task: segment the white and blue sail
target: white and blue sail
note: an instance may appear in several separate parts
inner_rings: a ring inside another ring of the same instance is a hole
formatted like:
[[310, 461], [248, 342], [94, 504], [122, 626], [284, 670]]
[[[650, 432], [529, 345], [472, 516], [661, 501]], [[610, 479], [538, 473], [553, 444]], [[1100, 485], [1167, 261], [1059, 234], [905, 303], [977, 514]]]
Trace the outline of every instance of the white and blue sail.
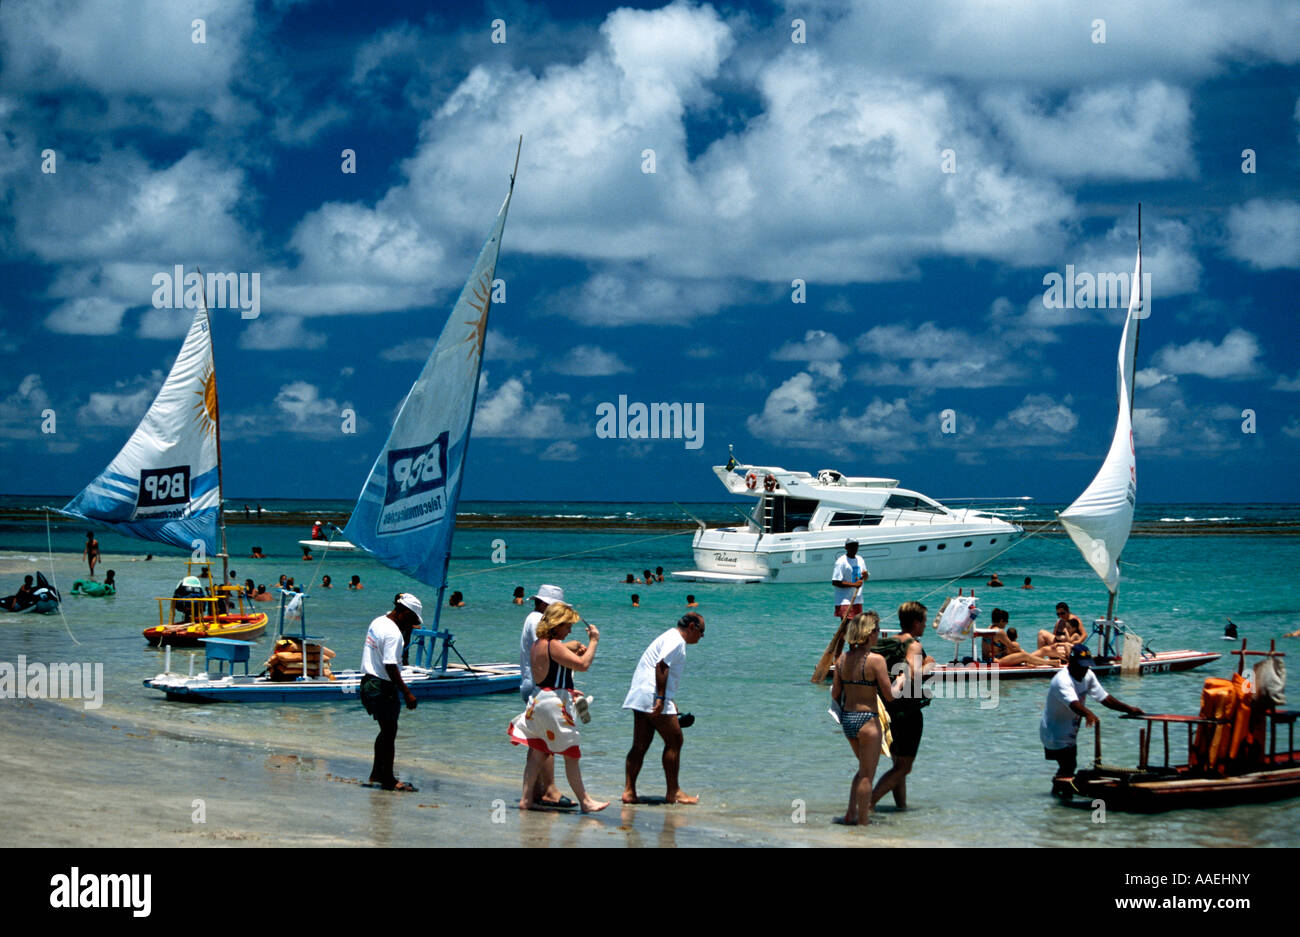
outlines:
[[402, 405], [387, 441], [374, 463], [344, 533], [347, 540], [374, 555], [381, 562], [441, 591], [444, 585], [476, 400], [496, 266], [513, 186], [513, 175], [510, 188], [482, 249], [435, 346]]
[[143, 419], [116, 457], [83, 491], [59, 511], [63, 514], [97, 523], [127, 535], [193, 550], [200, 545], [209, 555], [216, 555], [221, 505], [217, 391], [207, 307], [198, 309], [175, 363]]
[[1120, 578], [1118, 562], [1131, 531], [1136, 499], [1136, 459], [1132, 428], [1132, 410], [1138, 331], [1144, 312], [1140, 235], [1134, 275], [1130, 285], [1130, 298], [1127, 316], [1118, 351], [1117, 374], [1118, 415], [1113, 439], [1107, 456], [1091, 484], [1059, 517], [1063, 526], [1089, 565], [1105, 584], [1113, 599], [1117, 591]]

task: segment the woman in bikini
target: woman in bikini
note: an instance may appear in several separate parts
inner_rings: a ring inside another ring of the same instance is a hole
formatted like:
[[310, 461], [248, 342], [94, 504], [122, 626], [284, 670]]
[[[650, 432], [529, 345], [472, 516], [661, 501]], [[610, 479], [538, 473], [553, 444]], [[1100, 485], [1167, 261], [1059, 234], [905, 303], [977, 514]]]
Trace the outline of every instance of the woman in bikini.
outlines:
[[879, 616], [873, 611], [868, 611], [851, 618], [846, 631], [847, 650], [836, 660], [831, 695], [842, 707], [841, 727], [858, 759], [858, 770], [853, 777], [848, 807], [842, 821], [846, 825], [866, 825], [870, 823], [869, 815], [872, 796], [872, 783], [882, 748], [882, 733], [877, 711], [879, 697], [890, 703], [900, 691], [906, 672], [900, 674], [895, 685], [891, 685], [884, 658], [872, 651], [879, 637]]
[[567, 778], [583, 813], [594, 812], [607, 808], [609, 801], [595, 801], [585, 790], [579, 764], [579, 734], [574, 717], [576, 706], [572, 671], [588, 671], [594, 658], [600, 633], [594, 625], [587, 624], [588, 646], [565, 641], [580, 616], [572, 607], [560, 602], [552, 602], [535, 628], [537, 637], [531, 652], [531, 665], [536, 689], [524, 712], [514, 719], [507, 730], [513, 744], [528, 746], [528, 752], [520, 804], [521, 809], [541, 809], [533, 800], [536, 781], [544, 759], [549, 756], [560, 755], [564, 757]]

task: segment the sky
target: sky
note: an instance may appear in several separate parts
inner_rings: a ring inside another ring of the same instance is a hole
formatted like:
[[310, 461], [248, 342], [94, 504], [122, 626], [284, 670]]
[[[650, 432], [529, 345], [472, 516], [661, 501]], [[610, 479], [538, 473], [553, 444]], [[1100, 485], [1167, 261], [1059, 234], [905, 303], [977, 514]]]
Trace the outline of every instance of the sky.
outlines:
[[[17, 0], [0, 9], [0, 492], [72, 494], [100, 472], [130, 435], [171, 366], [194, 311], [159, 302], [154, 278], [179, 266], [258, 277], [258, 303], [212, 310], [227, 497], [355, 497], [507, 194], [519, 135], [524, 141], [500, 259], [463, 497], [467, 499], [725, 501], [711, 470], [734, 450], [741, 462], [889, 477], [936, 498], [1024, 496], [1067, 503], [1087, 485], [1106, 454], [1115, 422], [1115, 357], [1127, 299], [1079, 293], [1073, 309], [1052, 302], [1051, 278], [1129, 276], [1135, 263], [1138, 202], [1150, 299], [1140, 338], [1134, 419], [1139, 502], [1299, 501], [1300, 363], [1295, 340], [1300, 274], [1300, 5], [1286, 0], [1014, 3], [910, 2], [464, 4], [133, 0]], [[597, 411], [623, 396], [630, 403], [687, 403], [703, 416], [699, 438], [601, 439]]]

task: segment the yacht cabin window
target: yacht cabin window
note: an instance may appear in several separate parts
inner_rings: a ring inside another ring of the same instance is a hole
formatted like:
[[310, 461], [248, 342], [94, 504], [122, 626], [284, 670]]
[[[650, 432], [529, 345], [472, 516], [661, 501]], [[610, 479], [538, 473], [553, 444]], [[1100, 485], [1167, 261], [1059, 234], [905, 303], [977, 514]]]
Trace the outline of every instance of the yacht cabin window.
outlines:
[[881, 524], [882, 516], [878, 514], [874, 514], [854, 512], [840, 512], [836, 511], [828, 522], [828, 526], [848, 526], [852, 527], [865, 526], [875, 526]]
[[780, 495], [763, 495], [759, 502], [755, 519], [764, 533], [789, 533], [800, 529], [806, 530], [813, 514], [820, 503], [814, 499], [803, 499]]

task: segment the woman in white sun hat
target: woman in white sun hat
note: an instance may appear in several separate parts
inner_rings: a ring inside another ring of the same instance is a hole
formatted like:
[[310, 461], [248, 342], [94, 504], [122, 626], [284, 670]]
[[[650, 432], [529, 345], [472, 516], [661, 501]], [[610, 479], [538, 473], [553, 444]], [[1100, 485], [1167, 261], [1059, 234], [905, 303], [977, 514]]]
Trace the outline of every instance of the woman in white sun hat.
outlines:
[[594, 658], [600, 633], [594, 625], [586, 624], [589, 644], [579, 652], [564, 641], [580, 618], [574, 608], [559, 602], [551, 602], [536, 628], [537, 638], [531, 651], [530, 664], [535, 689], [524, 711], [509, 725], [508, 733], [512, 742], [529, 748], [519, 807], [523, 809], [544, 809], [551, 804], [537, 802], [536, 789], [543, 763], [549, 756], [561, 755], [565, 758], [566, 775], [583, 813], [599, 811], [608, 806], [608, 801], [596, 801], [585, 791], [580, 770], [579, 732], [576, 725], [572, 671], [588, 671]]

